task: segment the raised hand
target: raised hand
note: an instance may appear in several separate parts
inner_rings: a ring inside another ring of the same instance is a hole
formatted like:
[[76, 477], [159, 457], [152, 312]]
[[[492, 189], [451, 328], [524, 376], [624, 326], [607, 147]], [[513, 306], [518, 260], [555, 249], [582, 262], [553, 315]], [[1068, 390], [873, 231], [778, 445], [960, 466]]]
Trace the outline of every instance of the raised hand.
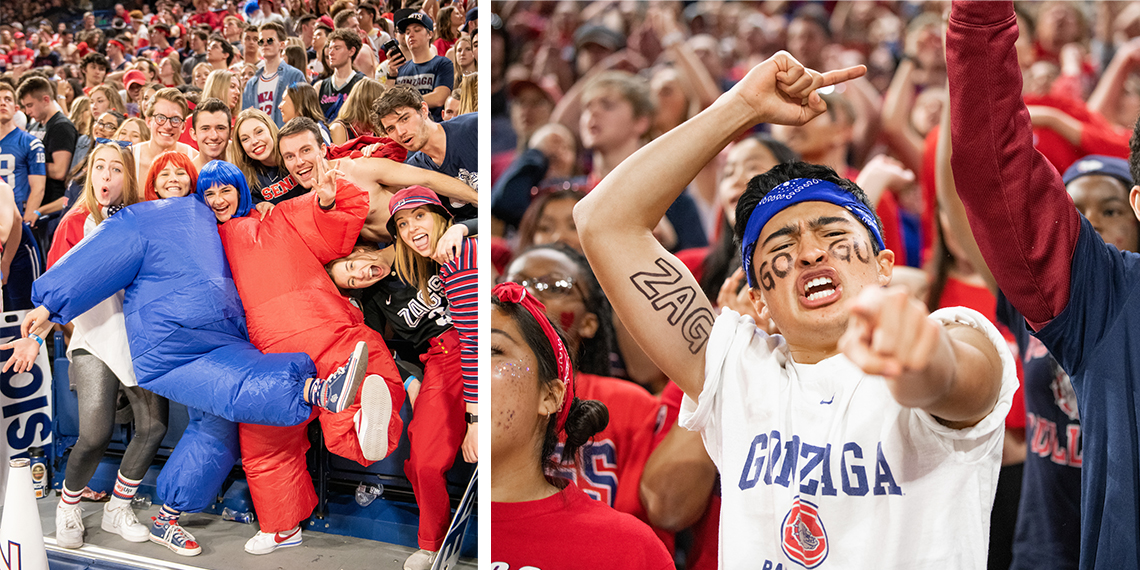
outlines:
[[332, 206], [335, 202], [337, 180], [344, 174], [337, 169], [326, 169], [325, 164], [325, 160], [320, 159], [315, 166], [316, 172], [314, 188], [321, 206], [327, 208]]
[[861, 65], [822, 73], [806, 68], [786, 51], [780, 51], [754, 68], [730, 91], [745, 102], [754, 111], [756, 122], [769, 122], [788, 125], [801, 125], [826, 111], [826, 105], [815, 90], [860, 77], [866, 73], [866, 67]]

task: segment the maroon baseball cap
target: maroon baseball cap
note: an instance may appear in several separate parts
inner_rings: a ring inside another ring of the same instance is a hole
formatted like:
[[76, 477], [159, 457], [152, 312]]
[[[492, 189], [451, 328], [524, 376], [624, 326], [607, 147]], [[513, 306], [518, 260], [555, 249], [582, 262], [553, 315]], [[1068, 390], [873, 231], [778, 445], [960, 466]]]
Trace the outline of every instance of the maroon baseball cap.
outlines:
[[396, 230], [394, 216], [399, 211], [425, 206], [441, 214], [446, 218], [453, 217], [444, 207], [436, 193], [423, 186], [416, 185], [405, 188], [396, 193], [390, 200], [389, 205], [390, 218], [386, 224], [390, 235], [396, 236]]

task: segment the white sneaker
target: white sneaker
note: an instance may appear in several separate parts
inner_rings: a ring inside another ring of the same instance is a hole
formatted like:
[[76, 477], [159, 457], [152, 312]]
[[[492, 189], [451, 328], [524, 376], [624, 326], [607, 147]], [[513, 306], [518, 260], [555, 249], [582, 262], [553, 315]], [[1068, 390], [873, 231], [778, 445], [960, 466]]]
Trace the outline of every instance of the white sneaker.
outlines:
[[255, 536], [248, 540], [245, 546], [246, 552], [257, 555], [268, 554], [281, 547], [288, 547], [301, 545], [302, 539], [302, 532], [299, 526], [291, 530], [283, 532], [271, 533], [267, 533], [259, 531]]
[[420, 549], [411, 555], [405, 562], [403, 566], [404, 570], [430, 570], [436, 556], [437, 552]]
[[139, 543], [148, 541], [150, 533], [149, 527], [140, 524], [129, 502], [114, 508], [111, 503], [104, 505], [104, 513], [101, 528], [105, 531], [117, 534], [129, 542]]
[[388, 453], [388, 432], [392, 411], [391, 395], [384, 379], [378, 375], [369, 375], [364, 380], [364, 384], [361, 390], [361, 408], [355, 419], [358, 440], [364, 457], [370, 461], [377, 461], [385, 458]]
[[82, 508], [78, 505], [68, 506], [61, 503], [57, 506], [56, 517], [56, 539], [57, 545], [64, 548], [75, 549], [82, 547], [84, 543], [84, 533], [85, 529], [82, 519]]

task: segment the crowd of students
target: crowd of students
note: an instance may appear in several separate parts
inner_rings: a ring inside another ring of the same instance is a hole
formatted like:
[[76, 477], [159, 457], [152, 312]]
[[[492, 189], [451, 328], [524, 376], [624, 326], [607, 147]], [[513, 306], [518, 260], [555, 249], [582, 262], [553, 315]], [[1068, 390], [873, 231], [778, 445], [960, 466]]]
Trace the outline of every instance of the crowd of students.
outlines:
[[[972, 568], [1113, 568], [1140, 565], [1133, 549], [1110, 548], [1107, 537], [1136, 535], [1134, 500], [1136, 415], [1129, 397], [1135, 374], [1125, 346], [1137, 227], [1140, 12], [1126, 3], [1012, 2], [650, 3], [517, 2], [495, 6], [492, 27], [492, 273], [523, 288], [495, 290], [492, 300], [493, 461], [536, 466], [554, 486], [496, 471], [492, 483], [492, 560], [547, 568], [549, 559], [497, 531], [557, 520], [622, 539], [597, 545], [611, 554], [645, 548], [645, 524], [679, 568], [815, 566], [824, 563]], [[513, 389], [521, 380], [538, 391], [539, 431], [566, 443], [573, 455], [545, 448], [537, 463], [502, 413], [534, 412]], [[553, 418], [576, 397], [608, 407], [608, 426], [593, 409], [565, 427]], [[590, 514], [576, 501], [579, 491], [641, 521]], [[565, 351], [573, 362], [573, 387], [554, 365], [542, 362]], [[543, 317], [519, 312], [537, 299], [558, 335], [539, 335]], [[591, 566], [627, 562], [591, 552]], [[661, 567], [653, 548], [643, 567]]]
[[[319, 418], [329, 450], [365, 465], [390, 456], [400, 439], [405, 392], [413, 407], [407, 472], [420, 508], [419, 548], [404, 568], [429, 568], [442, 543], [451, 512], [444, 476], [458, 455], [470, 463], [478, 460], [476, 285], [478, 149], [477, 114], [477, 8], [473, 3], [325, 2], [161, 2], [153, 15], [118, 4], [110, 27], [95, 27], [93, 14], [78, 29], [0, 25], [0, 233], [5, 310], [29, 310], [7, 366], [26, 371], [53, 327], [65, 329], [72, 382], [80, 397], [80, 438], [70, 453], [56, 516], [56, 541], [66, 548], [83, 546], [84, 522], [79, 501], [109, 441], [120, 387], [134, 406], [136, 426], [101, 526], [135, 543], [150, 540], [188, 557], [202, 548], [179, 522], [180, 514], [206, 508], [239, 457], [246, 472], [261, 528], [244, 549], [258, 555], [301, 543], [301, 525], [317, 502], [305, 459], [309, 421]], [[138, 521], [130, 502], [166, 431], [168, 398], [189, 407], [191, 421], [157, 483], [164, 505], [149, 526]], [[16, 58], [32, 47], [57, 56], [46, 60]], [[405, 385], [394, 359], [419, 372]]]

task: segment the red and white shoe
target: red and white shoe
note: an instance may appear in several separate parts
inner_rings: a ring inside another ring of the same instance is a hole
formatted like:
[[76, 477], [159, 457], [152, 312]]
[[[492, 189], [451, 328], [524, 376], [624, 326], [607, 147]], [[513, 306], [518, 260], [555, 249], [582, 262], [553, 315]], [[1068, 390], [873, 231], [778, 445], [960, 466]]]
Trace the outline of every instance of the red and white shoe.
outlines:
[[302, 532], [299, 526], [285, 532], [268, 533], [260, 531], [245, 544], [245, 549], [247, 553], [258, 555], [268, 554], [279, 548], [297, 546], [301, 544], [302, 540]]

